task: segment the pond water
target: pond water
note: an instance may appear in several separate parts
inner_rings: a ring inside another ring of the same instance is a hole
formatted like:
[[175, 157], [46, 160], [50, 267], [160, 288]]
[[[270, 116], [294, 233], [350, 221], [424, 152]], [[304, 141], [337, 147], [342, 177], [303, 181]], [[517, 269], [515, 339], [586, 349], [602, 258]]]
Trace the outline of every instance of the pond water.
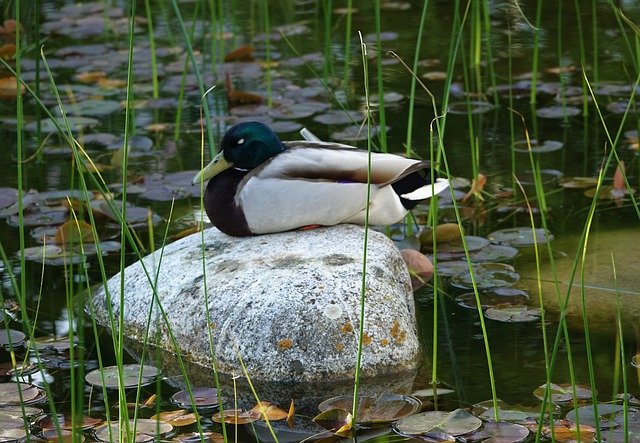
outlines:
[[[466, 19], [448, 98], [449, 110], [442, 133], [450, 176], [455, 179], [466, 234], [486, 238], [499, 229], [531, 226], [522, 191], [513, 188], [518, 178], [531, 201], [536, 227], [543, 227], [521, 116], [533, 140], [535, 166], [543, 171], [546, 227], [562, 247], [553, 250], [556, 257], [573, 256], [593, 199], [584, 192], [596, 185], [584, 178], [575, 189], [572, 177], [596, 178], [612, 148], [581, 70], [582, 66], [608, 129], [614, 138], [621, 124], [622, 136], [615, 146], [633, 193], [640, 188], [636, 107], [624, 116], [638, 73], [638, 59], [633, 58], [634, 31], [607, 1], [545, 3], [541, 9], [536, 104], [530, 104], [535, 41], [536, 2], [490, 2], [485, 10], [474, 4], [465, 16], [465, 4], [455, 16], [453, 1], [429, 2], [417, 73], [435, 97], [440, 113], [446, 84], [447, 59], [457, 35], [450, 30], [455, 20]], [[296, 139], [304, 126], [322, 139], [367, 146], [357, 126], [363, 121], [364, 85], [358, 30], [367, 42], [370, 92], [378, 90], [374, 2], [358, 2], [350, 18], [341, 2], [284, 1], [263, 2], [210, 1], [179, 2], [187, 33], [193, 33], [192, 44], [205, 89], [216, 86], [207, 96], [214, 145], [231, 123], [258, 119], [271, 125], [283, 139]], [[137, 2], [133, 65], [131, 132], [127, 173], [129, 216], [145, 254], [161, 246], [167, 226], [170, 239], [199, 224], [199, 197], [189, 181], [201, 164], [201, 95], [172, 3], [157, 0], [147, 15], [144, 1]], [[123, 187], [122, 169], [128, 51], [127, 2], [88, 2], [42, 1], [39, 10], [29, 2], [24, 11], [22, 77], [54, 116], [61, 115], [38, 49], [41, 45], [76, 137], [115, 196]], [[25, 278], [26, 312], [36, 328], [36, 336], [66, 336], [71, 326], [84, 334], [87, 369], [97, 366], [96, 344], [85, 320], [72, 307], [89, 285], [102, 281], [95, 257], [88, 268], [63, 266], [49, 255], [43, 268], [41, 247], [21, 270], [18, 220], [13, 206], [18, 181], [16, 115], [16, 99], [0, 95], [0, 136], [6, 143], [0, 154], [0, 241], [10, 263], [0, 266], [2, 293], [8, 311], [16, 297], [9, 270]], [[53, 247], [59, 227], [70, 215], [61, 203], [70, 190], [82, 188], [69, 146], [31, 94], [25, 91], [22, 179], [26, 193], [25, 246], [29, 248], [46, 243]], [[437, 307], [437, 379], [454, 390], [451, 406], [466, 406], [491, 398], [491, 386], [478, 311], [460, 306], [453, 298], [468, 291], [451, 285], [445, 276], [449, 257], [441, 259], [442, 278]], [[412, 66], [422, 7], [418, 2], [382, 2], [380, 44], [388, 150], [405, 152], [412, 76], [388, 50]], [[486, 320], [498, 398], [510, 404], [539, 405], [533, 391], [546, 381], [542, 326], [538, 318], [525, 322]], [[638, 263], [638, 210], [615, 175], [615, 161], [604, 174], [604, 184], [614, 188], [612, 198], [599, 201], [592, 222], [592, 241], [608, 244], [610, 232], [629, 232], [628, 241], [617, 241], [615, 250], [600, 249], [602, 262], [614, 254], [630, 297], [624, 301], [632, 312], [638, 304], [640, 289], [631, 264]], [[640, 395], [637, 372], [632, 365], [638, 317], [631, 316], [624, 322], [626, 359], [620, 362], [613, 320], [589, 336], [599, 400], [605, 401], [621, 391], [620, 364], [627, 368], [629, 393]], [[430, 127], [435, 116], [428, 93], [417, 87], [410, 147], [414, 156], [429, 157]], [[106, 248], [116, 249], [105, 261], [108, 277], [119, 270], [119, 223], [97, 196], [90, 206], [99, 213], [98, 230]], [[427, 286], [416, 293], [421, 332], [428, 361], [433, 354], [433, 290]], [[502, 260], [524, 276], [515, 286], [535, 296], [535, 257], [531, 247], [518, 246], [519, 256]], [[46, 376], [63, 412], [70, 410], [68, 364], [58, 355]], [[581, 329], [569, 332], [576, 383], [589, 385], [587, 342]], [[570, 384], [566, 339], [562, 339], [552, 381]], [[447, 197], [439, 202], [438, 223], [456, 221]], [[624, 14], [632, 20], [640, 17], [640, 3], [624, 1]], [[110, 338], [102, 335], [103, 364], [113, 364]], [[425, 365], [415, 384], [422, 389], [431, 383], [431, 366]], [[469, 183], [481, 173], [487, 184], [474, 195]], [[555, 339], [558, 318], [549, 315], [546, 326], [548, 336]], [[5, 22], [0, 38], [6, 44], [16, 37]], [[391, 235], [403, 245], [416, 243], [403, 238], [404, 231], [392, 230]], [[19, 314], [7, 322], [12, 329], [22, 330]], [[345, 28], [350, 19], [353, 32], [347, 51]], [[11, 73], [4, 68], [0, 70], [0, 89]], [[427, 208], [418, 208], [416, 219], [425, 221]], [[235, 59], [224, 62], [224, 56], [234, 51]], [[97, 186], [85, 172], [90, 190]], [[374, 106], [376, 123], [383, 116]], [[446, 163], [438, 155], [443, 176]], [[176, 392], [165, 384], [163, 394]], [[71, 200], [85, 200], [80, 192]], [[11, 361], [6, 351], [1, 362]], [[126, 263], [136, 260], [129, 252]]]

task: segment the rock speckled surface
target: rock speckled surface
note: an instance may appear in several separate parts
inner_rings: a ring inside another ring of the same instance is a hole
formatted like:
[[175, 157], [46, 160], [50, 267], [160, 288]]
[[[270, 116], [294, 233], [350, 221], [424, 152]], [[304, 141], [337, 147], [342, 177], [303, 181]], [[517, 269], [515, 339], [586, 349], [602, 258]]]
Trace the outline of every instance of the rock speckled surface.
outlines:
[[[191, 362], [210, 368], [213, 362], [208, 330], [211, 331], [218, 370], [224, 375], [243, 374], [239, 359], [240, 355], [252, 379], [260, 381], [315, 382], [344, 381], [354, 377], [359, 321], [364, 229], [353, 225], [339, 226], [243, 238], [230, 237], [213, 228], [177, 241], [125, 269], [124, 277], [125, 303], [124, 321], [126, 338], [135, 342], [144, 341], [148, 318], [152, 318], [149, 337], [160, 335], [159, 346], [174, 353], [158, 304], [164, 309], [180, 353]], [[393, 243], [381, 233], [370, 230], [367, 263], [364, 352], [362, 362], [362, 376], [369, 377], [412, 371], [418, 365], [419, 349], [410, 279], [402, 256]], [[109, 325], [107, 303], [110, 298], [114, 316], [119, 316], [120, 278], [120, 273], [109, 280], [109, 298], [103, 287], [95, 293], [87, 310], [103, 325]], [[152, 281], [157, 277], [156, 302], [143, 263]], [[203, 255], [206, 269], [206, 298], [203, 274]]]

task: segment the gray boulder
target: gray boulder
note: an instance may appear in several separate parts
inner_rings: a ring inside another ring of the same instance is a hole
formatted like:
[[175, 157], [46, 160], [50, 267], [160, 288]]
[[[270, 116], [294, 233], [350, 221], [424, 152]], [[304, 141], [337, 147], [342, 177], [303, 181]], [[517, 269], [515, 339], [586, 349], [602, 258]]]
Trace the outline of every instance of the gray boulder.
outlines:
[[[360, 298], [362, 278], [364, 229], [353, 225], [339, 226], [243, 238], [230, 237], [213, 228], [177, 241], [126, 268], [124, 274], [124, 308], [120, 304], [120, 273], [108, 281], [108, 294], [104, 287], [95, 292], [87, 310], [101, 324], [109, 328], [109, 305], [116, 320], [122, 308], [126, 339], [139, 352], [146, 341], [167, 355], [179, 354], [190, 363], [200, 366], [209, 377], [214, 361], [223, 379], [243, 374], [240, 356], [252, 381], [321, 383], [352, 382], [354, 376], [360, 319]], [[362, 366], [362, 377], [379, 378], [394, 374], [415, 373], [420, 353], [415, 320], [414, 304], [409, 275], [401, 255], [393, 243], [383, 234], [370, 230], [367, 254], [366, 296]], [[204, 289], [203, 269], [206, 269], [206, 296]], [[157, 279], [155, 298], [151, 282]], [[169, 338], [169, 328], [176, 344]]]

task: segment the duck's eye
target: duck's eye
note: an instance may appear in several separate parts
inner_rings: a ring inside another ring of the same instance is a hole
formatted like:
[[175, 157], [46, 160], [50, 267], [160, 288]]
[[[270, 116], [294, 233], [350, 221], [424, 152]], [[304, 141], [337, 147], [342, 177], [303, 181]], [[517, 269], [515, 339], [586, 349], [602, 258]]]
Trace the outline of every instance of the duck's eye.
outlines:
[[242, 138], [237, 141], [237, 145], [240, 145], [244, 143], [245, 139], [243, 138]]

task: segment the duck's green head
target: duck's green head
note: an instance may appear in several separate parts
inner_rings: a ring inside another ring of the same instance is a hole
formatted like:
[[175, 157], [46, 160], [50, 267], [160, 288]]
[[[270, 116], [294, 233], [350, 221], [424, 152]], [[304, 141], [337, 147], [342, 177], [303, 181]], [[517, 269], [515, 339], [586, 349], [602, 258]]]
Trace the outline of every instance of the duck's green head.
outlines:
[[276, 134], [265, 124], [258, 122], [245, 122], [233, 126], [226, 132], [222, 139], [219, 152], [207, 166], [194, 177], [193, 184], [208, 180], [226, 169], [233, 168], [249, 170], [254, 168], [286, 149]]

